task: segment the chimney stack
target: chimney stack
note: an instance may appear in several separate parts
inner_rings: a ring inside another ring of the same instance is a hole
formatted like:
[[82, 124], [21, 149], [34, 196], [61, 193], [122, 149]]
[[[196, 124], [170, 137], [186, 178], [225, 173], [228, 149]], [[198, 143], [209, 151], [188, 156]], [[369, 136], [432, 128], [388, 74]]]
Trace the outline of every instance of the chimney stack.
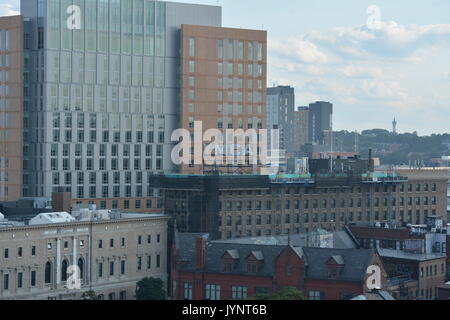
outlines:
[[200, 237], [196, 239], [196, 268], [199, 270], [203, 269], [205, 264], [206, 246], [206, 240], [204, 237]]

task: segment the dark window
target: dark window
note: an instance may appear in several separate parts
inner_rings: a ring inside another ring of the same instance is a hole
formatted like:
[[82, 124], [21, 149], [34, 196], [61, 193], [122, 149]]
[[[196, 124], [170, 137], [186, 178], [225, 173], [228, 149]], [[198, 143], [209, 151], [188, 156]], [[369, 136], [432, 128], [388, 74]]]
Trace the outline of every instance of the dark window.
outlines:
[[52, 275], [52, 266], [50, 262], [47, 262], [45, 266], [45, 283], [47, 284], [51, 283]]
[[32, 272], [31, 270], [30, 279], [30, 283], [31, 287], [37, 286], [36, 285], [36, 272], [34, 269]]
[[67, 260], [65, 260], [62, 262], [61, 273], [61, 280], [63, 281], [67, 281], [67, 276], [68, 264]]

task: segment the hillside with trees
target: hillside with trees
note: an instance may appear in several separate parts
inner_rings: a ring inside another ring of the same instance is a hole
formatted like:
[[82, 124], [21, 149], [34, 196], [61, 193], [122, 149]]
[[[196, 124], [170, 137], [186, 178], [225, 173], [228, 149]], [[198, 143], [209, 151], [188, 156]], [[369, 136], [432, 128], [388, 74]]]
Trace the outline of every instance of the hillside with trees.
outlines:
[[433, 159], [441, 158], [444, 156], [450, 156], [450, 134], [435, 134], [428, 136], [418, 136], [417, 132], [412, 133], [394, 134], [386, 130], [380, 129], [365, 130], [360, 134], [354, 132], [342, 131], [340, 133], [343, 138], [343, 145], [346, 151], [355, 151], [355, 147], [363, 157], [367, 157], [370, 149], [372, 149], [373, 157], [380, 157], [382, 165], [408, 165], [416, 163], [420, 163], [426, 166], [433, 166], [437, 164]]

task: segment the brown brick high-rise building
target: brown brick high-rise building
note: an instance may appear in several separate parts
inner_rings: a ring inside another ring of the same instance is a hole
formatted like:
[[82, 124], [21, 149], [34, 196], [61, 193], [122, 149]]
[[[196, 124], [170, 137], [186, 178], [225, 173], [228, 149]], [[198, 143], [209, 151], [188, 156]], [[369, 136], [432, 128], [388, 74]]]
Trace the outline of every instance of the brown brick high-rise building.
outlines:
[[[218, 129], [224, 133], [226, 129], [242, 129], [246, 131], [250, 129], [261, 129], [266, 128], [266, 103], [267, 53], [267, 31], [262, 31], [226, 28], [186, 25], [182, 25], [181, 31], [182, 51], [182, 88], [181, 111], [181, 127], [194, 132], [194, 121], [201, 121], [203, 134], [207, 129]], [[182, 173], [203, 173], [203, 165], [182, 165], [181, 169]], [[248, 171], [255, 171], [257, 167], [254, 167]]]
[[23, 93], [24, 89], [23, 82], [23, 67], [24, 63], [23, 46], [23, 20], [22, 16], [12, 16], [10, 17], [0, 17], [0, 201], [4, 201], [15, 200], [22, 196], [23, 150]]

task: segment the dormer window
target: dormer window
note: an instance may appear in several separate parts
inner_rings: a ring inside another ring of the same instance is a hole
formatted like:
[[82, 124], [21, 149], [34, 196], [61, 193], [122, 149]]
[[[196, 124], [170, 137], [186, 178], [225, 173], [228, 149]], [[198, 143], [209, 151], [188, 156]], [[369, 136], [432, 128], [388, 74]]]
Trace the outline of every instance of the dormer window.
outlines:
[[223, 255], [221, 261], [222, 259], [222, 268], [223, 272], [227, 273], [231, 273], [233, 270], [235, 265], [238, 263], [239, 259], [239, 252], [236, 250], [227, 250]]
[[327, 267], [327, 277], [333, 279], [339, 277], [345, 265], [344, 258], [339, 255], [335, 255], [337, 256], [332, 256], [328, 259], [326, 263]]
[[264, 261], [264, 257], [261, 251], [252, 251], [246, 259], [247, 265], [247, 272], [251, 274], [255, 274], [259, 272], [261, 266], [263, 265]]

